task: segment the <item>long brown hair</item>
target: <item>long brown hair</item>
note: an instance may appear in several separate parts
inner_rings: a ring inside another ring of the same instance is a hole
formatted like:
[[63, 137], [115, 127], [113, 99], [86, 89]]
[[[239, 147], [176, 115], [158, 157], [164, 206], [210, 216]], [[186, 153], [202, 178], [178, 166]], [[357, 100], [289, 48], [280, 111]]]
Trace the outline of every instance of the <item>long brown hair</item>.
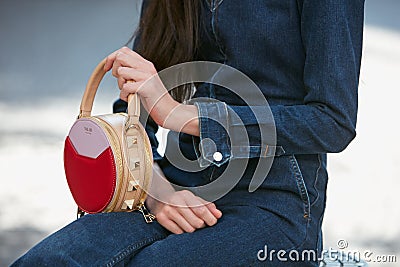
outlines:
[[[143, 8], [140, 23], [135, 35], [140, 37], [136, 41], [136, 51], [145, 58], [153, 63], [158, 71], [176, 64], [191, 61], [194, 59], [198, 48], [200, 25], [199, 19], [201, 10], [201, 4], [200, 0], [146, 0]], [[170, 91], [171, 95], [177, 100], [181, 102], [189, 98], [191, 93], [191, 85], [185, 85]]]

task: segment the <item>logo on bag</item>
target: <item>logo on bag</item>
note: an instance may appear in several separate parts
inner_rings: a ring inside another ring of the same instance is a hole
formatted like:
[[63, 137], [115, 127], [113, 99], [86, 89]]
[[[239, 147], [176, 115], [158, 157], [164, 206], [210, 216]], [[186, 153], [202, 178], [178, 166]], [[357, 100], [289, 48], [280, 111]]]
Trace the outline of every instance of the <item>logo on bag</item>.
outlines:
[[93, 129], [89, 127], [83, 127], [84, 129], [85, 134], [87, 134], [91, 135], [93, 131]]

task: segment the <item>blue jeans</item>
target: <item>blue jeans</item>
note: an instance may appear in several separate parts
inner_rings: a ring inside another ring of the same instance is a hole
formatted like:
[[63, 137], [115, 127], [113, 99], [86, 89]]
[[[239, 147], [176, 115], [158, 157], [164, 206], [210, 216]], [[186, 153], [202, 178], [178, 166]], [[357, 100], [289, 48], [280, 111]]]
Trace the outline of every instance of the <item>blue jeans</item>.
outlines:
[[[179, 235], [171, 234], [156, 222], [147, 225], [139, 212], [87, 215], [77, 220], [44, 240], [15, 262], [13, 266], [189, 266], [252, 266], [256, 265], [283, 266], [317, 266], [316, 261], [298, 258], [301, 261], [291, 261], [288, 252], [295, 250], [300, 255], [304, 250], [321, 251], [321, 225], [325, 203], [325, 189], [327, 177], [320, 164], [310, 165], [303, 173], [299, 172], [298, 166], [303, 166], [304, 162], [309, 162], [310, 158], [281, 156], [275, 159], [273, 166], [262, 186], [252, 194], [247, 191], [251, 177], [244, 176], [231, 192], [215, 202], [216, 206], [222, 211], [223, 216], [215, 226], [201, 229], [194, 232]], [[248, 168], [250, 173], [257, 163], [251, 161]], [[287, 254], [281, 255], [279, 260], [277, 253], [281, 249]], [[303, 177], [312, 178], [313, 183]]]
[[[202, 229], [194, 232], [179, 235], [171, 234], [157, 223], [146, 224], [139, 213], [115, 213], [91, 215], [87, 215], [50, 236], [35, 247], [12, 266], [190, 266], [233, 266], [249, 266], [266, 264], [257, 258], [258, 251], [264, 249], [265, 244], [275, 244], [268, 249], [276, 249], [296, 247], [291, 238], [281, 233], [278, 222], [271, 215], [259, 208], [247, 206], [235, 206], [231, 207], [221, 207], [224, 215], [216, 226]], [[264, 221], [264, 227], [254, 229], [260, 220]], [[308, 266], [304, 262], [293, 263], [293, 266]], [[273, 266], [288, 265], [284, 262], [275, 262]]]

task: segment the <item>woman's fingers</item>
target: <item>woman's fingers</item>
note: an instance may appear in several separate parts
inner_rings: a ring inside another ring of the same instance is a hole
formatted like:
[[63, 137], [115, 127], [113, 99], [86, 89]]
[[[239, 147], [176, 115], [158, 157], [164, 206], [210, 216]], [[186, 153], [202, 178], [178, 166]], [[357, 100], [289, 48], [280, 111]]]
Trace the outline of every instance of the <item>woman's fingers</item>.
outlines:
[[209, 226], [215, 225], [217, 223], [217, 219], [206, 206], [202, 205], [200, 206], [191, 207], [191, 210], [201, 219]]
[[114, 62], [111, 70], [113, 71], [111, 72], [114, 77], [118, 78], [118, 70], [122, 65], [120, 64], [122, 63], [116, 60]]
[[207, 201], [201, 199], [205, 205], [216, 218], [218, 219], [222, 217], [222, 212], [219, 210], [217, 208], [215, 204], [211, 202], [207, 202]]
[[180, 213], [191, 226], [196, 229], [204, 228], [206, 226], [205, 222], [201, 219], [189, 208], [181, 207], [182, 208], [178, 208], [179, 213]]
[[142, 81], [146, 80], [152, 76], [147, 73], [143, 72], [137, 69], [126, 67], [119, 67], [117, 70], [117, 76], [118, 78], [121, 77], [125, 79], [125, 80]]
[[215, 225], [217, 221], [222, 215], [221, 211], [218, 210], [214, 204], [206, 201], [196, 196], [190, 191], [183, 190], [183, 191], [176, 192], [172, 195], [169, 204], [163, 203], [161, 207], [156, 213], [156, 215], [158, 222], [170, 231], [177, 234], [184, 232], [193, 232], [197, 229], [203, 228], [208, 225], [209, 226]]
[[[187, 191], [183, 191], [179, 192], [176, 192], [170, 199], [171, 203], [164, 207], [167, 209], [165, 209], [166, 213], [172, 209], [180, 214], [180, 218], [181, 217], [195, 229], [197, 229], [205, 227], [205, 224], [203, 220], [194, 214], [192, 210], [187, 206], [187, 202], [185, 199], [186, 196], [194, 196], [191, 192]], [[175, 215], [177, 214], [171, 212], [171, 214], [166, 214], [169, 215]], [[182, 227], [184, 226], [178, 223], [178, 221], [174, 220], [176, 222]]]
[[[118, 83], [118, 87], [122, 90], [127, 90], [132, 91], [137, 89], [138, 85], [137, 81], [141, 81], [146, 80], [146, 76], [145, 73], [136, 70], [131, 68], [123, 67], [119, 67], [119, 68], [116, 75]], [[127, 85], [124, 87], [125, 83]]]
[[125, 101], [127, 101], [128, 96], [131, 94], [137, 93], [137, 92], [142, 84], [141, 82], [125, 82], [122, 86], [120, 93], [120, 98]]
[[137, 53], [126, 47], [124, 47], [112, 53], [106, 58], [106, 62], [104, 68], [105, 71], [109, 71], [109, 70], [113, 69], [113, 74], [115, 77], [118, 66], [122, 66], [140, 69], [147, 69], [151, 68], [152, 64]]
[[[117, 78], [118, 82], [118, 86], [121, 90], [120, 96], [122, 100], [128, 101], [127, 100], [129, 94], [136, 93], [140, 85], [146, 80], [152, 76], [157, 73], [152, 63], [148, 61], [143, 58], [138, 54], [127, 47], [123, 47], [109, 55], [106, 60], [104, 68], [105, 72], [111, 70], [113, 76]], [[127, 83], [127, 81], [134, 81], [134, 83]]]
[[206, 224], [209, 226], [215, 225], [217, 222], [217, 218], [209, 209], [205, 204], [205, 201], [200, 198], [196, 196], [192, 193], [188, 191], [182, 191], [182, 193], [184, 197], [186, 205], [192, 210], [192, 212]]
[[119, 51], [118, 50], [114, 52], [108, 56], [107, 55], [106, 61], [104, 67], [104, 69], [106, 72], [110, 70], [112, 67], [115, 60], [116, 55]]
[[128, 81], [122, 77], [118, 77], [117, 82], [118, 82], [118, 86], [121, 90], [123, 87], [123, 85]]
[[134, 58], [141, 61], [148, 61], [146, 60], [142, 57], [142, 56], [131, 49], [125, 46], [125, 47], [120, 48], [118, 51], [121, 53], [129, 55]]
[[186, 232], [193, 232], [196, 230], [195, 229], [188, 221], [185, 217], [184, 218], [176, 208], [172, 206], [166, 205], [163, 210], [164, 214], [169, 218], [167, 219], [174, 221], [180, 228]]
[[115, 66], [115, 62], [118, 62], [120, 66], [131, 67], [129, 68], [145, 69], [147, 61], [144, 60], [141, 56], [134, 52], [130, 53], [122, 52], [121, 51], [117, 53], [115, 59], [114, 64]]
[[168, 218], [165, 214], [161, 213], [159, 214], [157, 214], [157, 221], [165, 228], [171, 232], [175, 234], [181, 234], [185, 232], [175, 223], [175, 222]]
[[[129, 94], [137, 93], [140, 88], [142, 84], [146, 83], [147, 80], [148, 82], [148, 76], [147, 74], [142, 72], [135, 69], [124, 67], [119, 67], [118, 74], [118, 85], [121, 91], [120, 94], [121, 99], [124, 100], [128, 97]], [[149, 83], [147, 85], [149, 88]], [[153, 96], [155, 96], [154, 93]]]
[[[116, 60], [117, 54], [119, 54], [126, 50], [124, 46], [123, 48], [117, 50], [112, 53], [108, 56], [107, 55], [105, 66], [104, 64], [104, 69], [106, 72], [110, 70], [111, 69], [113, 65], [115, 60]], [[128, 49], [130, 48], [125, 47]]]

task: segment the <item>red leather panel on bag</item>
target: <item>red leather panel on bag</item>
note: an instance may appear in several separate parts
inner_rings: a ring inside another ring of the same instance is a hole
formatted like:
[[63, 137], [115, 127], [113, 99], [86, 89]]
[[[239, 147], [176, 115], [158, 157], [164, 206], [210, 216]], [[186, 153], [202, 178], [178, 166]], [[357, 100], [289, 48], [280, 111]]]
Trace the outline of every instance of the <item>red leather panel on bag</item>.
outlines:
[[95, 159], [79, 155], [76, 151], [68, 136], [65, 141], [64, 156], [64, 165], [68, 184], [75, 201], [82, 210], [89, 213], [95, 213], [103, 211], [105, 207], [109, 204], [113, 196], [116, 184], [116, 169], [114, 157], [110, 146], [105, 150]]

